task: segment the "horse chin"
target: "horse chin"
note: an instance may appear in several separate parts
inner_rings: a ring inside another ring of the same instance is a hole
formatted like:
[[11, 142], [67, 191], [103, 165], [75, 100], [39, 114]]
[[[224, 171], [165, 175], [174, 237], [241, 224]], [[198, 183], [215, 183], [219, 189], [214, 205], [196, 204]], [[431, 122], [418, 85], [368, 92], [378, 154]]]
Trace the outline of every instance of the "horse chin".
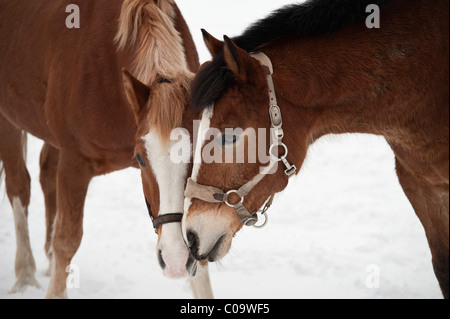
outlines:
[[165, 269], [163, 273], [164, 273], [164, 276], [170, 279], [180, 279], [187, 278], [189, 277], [189, 273], [186, 271], [182, 271], [178, 272], [170, 271], [166, 269]]
[[172, 258], [167, 256], [164, 257], [165, 266], [164, 264], [163, 272], [166, 277], [172, 279], [176, 279], [187, 278], [190, 276], [191, 270], [188, 265], [193, 262], [190, 261], [190, 256], [185, 258], [184, 256], [180, 258], [178, 257]]

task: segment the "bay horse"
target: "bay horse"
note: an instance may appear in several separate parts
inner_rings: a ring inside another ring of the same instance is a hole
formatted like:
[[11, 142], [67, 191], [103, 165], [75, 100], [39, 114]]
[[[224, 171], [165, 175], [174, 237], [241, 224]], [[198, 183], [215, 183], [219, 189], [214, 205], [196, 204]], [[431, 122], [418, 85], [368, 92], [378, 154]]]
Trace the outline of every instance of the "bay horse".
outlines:
[[[80, 245], [83, 231], [83, 209], [88, 186], [93, 177], [130, 167], [138, 167], [134, 152], [136, 145], [136, 119], [125, 94], [122, 73], [124, 67], [132, 71], [142, 80], [149, 84], [157, 80], [159, 72], [170, 69], [170, 56], [186, 59], [185, 65], [194, 71], [198, 68], [198, 55], [187, 25], [173, 0], [109, 0], [87, 1], [81, 0], [38, 3], [20, 0], [11, 2], [0, 0], [0, 30], [2, 37], [0, 44], [0, 96], [1, 152], [7, 191], [13, 206], [14, 214], [20, 217], [16, 222], [18, 249], [16, 265], [17, 283], [20, 289], [29, 284], [36, 285], [34, 262], [29, 244], [26, 216], [29, 199], [29, 178], [23, 159], [21, 137], [25, 131], [47, 142], [41, 154], [41, 181], [46, 199], [46, 209], [48, 232], [47, 242], [48, 254], [52, 256], [52, 269], [50, 285], [47, 292], [47, 298], [66, 298], [67, 294], [65, 282], [67, 277], [66, 269]], [[193, 270], [186, 247], [182, 244], [159, 246], [165, 237], [182, 242], [180, 226], [176, 235], [175, 228], [161, 229], [161, 219], [158, 231], [158, 255], [171, 254], [181, 257], [163, 261], [165, 274], [170, 277], [177, 277]], [[66, 28], [66, 9], [69, 4], [76, 4], [80, 10], [80, 29]], [[209, 276], [205, 266], [202, 274], [191, 281], [194, 294], [206, 292], [210, 296]], [[148, 204], [154, 206], [149, 212], [155, 220], [159, 219], [157, 186], [151, 180], [149, 186], [155, 189], [150, 195], [145, 191]], [[162, 100], [157, 102], [170, 109], [172, 100]]]
[[[322, 136], [329, 134], [364, 133], [384, 136], [395, 154], [397, 175], [404, 190], [424, 227], [433, 258], [434, 270], [445, 298], [449, 298], [449, 33], [449, 1], [403, 0], [375, 1], [358, 0], [340, 1], [313, 0], [303, 4], [286, 6], [254, 24], [241, 35], [231, 39], [226, 36], [220, 41], [203, 30], [205, 42], [214, 59], [201, 67], [192, 84], [192, 110], [201, 117], [192, 175], [187, 184], [183, 233], [192, 254], [199, 260], [218, 261], [229, 252], [234, 235], [245, 225], [254, 225], [259, 215], [258, 210], [264, 205], [262, 213], [266, 214], [274, 195], [284, 190], [289, 180], [302, 166], [309, 146]], [[259, 128], [265, 129], [266, 134], [257, 137], [257, 145], [271, 160], [223, 163], [223, 154], [218, 157], [221, 161], [209, 161], [205, 158], [213, 147], [236, 150], [239, 146], [247, 153], [252, 146], [246, 132]], [[375, 5], [379, 10], [380, 28], [370, 28], [368, 5]]]

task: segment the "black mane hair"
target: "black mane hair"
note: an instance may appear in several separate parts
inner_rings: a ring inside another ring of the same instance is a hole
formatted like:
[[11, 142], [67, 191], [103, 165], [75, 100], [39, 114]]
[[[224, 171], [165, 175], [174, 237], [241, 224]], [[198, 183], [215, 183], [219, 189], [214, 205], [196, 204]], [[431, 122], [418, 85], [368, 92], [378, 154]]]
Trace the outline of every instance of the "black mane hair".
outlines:
[[[252, 52], [264, 45], [284, 37], [310, 38], [334, 33], [348, 26], [365, 21], [368, 15], [365, 10], [369, 4], [376, 4], [381, 8], [394, 0], [310, 0], [306, 3], [289, 5], [277, 10], [266, 18], [258, 21], [247, 29], [243, 34], [232, 39], [238, 46], [248, 52]], [[197, 113], [213, 104], [231, 84], [233, 80], [233, 76], [226, 66], [223, 53], [220, 53], [198, 73], [192, 84], [192, 111]]]

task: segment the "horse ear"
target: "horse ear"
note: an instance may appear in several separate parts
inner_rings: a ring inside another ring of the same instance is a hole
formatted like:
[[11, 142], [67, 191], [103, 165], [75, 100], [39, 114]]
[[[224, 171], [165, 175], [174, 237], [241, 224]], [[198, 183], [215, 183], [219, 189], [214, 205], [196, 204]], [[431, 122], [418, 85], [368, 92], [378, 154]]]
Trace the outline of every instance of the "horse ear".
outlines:
[[251, 58], [248, 52], [240, 48], [228, 37], [224, 35], [224, 55], [225, 61], [229, 69], [232, 71], [236, 78], [246, 83], [247, 77], [247, 71], [245, 67], [247, 60], [248, 62]]
[[201, 29], [203, 36], [204, 41], [206, 46], [213, 57], [222, 52], [224, 47], [224, 43], [214, 37], [205, 30]]
[[125, 69], [123, 69], [123, 78], [125, 90], [127, 98], [133, 109], [136, 115], [146, 108], [150, 94], [150, 88], [138, 80], [134, 77]]

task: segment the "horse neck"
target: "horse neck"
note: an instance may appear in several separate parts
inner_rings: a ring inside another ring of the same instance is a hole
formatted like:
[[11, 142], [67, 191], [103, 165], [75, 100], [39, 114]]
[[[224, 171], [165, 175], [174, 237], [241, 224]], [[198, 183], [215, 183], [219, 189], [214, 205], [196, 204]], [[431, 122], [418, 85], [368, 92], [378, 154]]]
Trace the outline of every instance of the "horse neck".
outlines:
[[[434, 12], [428, 13], [441, 16], [433, 20], [434, 24], [424, 27], [416, 23], [412, 17], [416, 16], [418, 1], [402, 11], [394, 8], [384, 14], [384, 21], [393, 21], [384, 24], [382, 29], [368, 30], [365, 25], [355, 26], [330, 36], [307, 39], [284, 39], [261, 48], [271, 59], [274, 66], [274, 80], [280, 106], [284, 113], [284, 102], [291, 113], [287, 119], [296, 130], [300, 124], [309, 138], [309, 144], [326, 134], [363, 133], [381, 135], [393, 144], [414, 147], [414, 145], [431, 143], [438, 138], [426, 133], [419, 128], [431, 123], [439, 123], [439, 136], [445, 136], [445, 129], [449, 122], [442, 114], [448, 114], [448, 101], [431, 109], [425, 105], [436, 101], [436, 96], [442, 98], [448, 90], [448, 85], [444, 88], [442, 79], [448, 79], [448, 50], [448, 30], [444, 13]], [[445, 30], [430, 39], [431, 30]], [[429, 66], [411, 69], [412, 65], [419, 66]], [[424, 89], [425, 82], [429, 90]], [[402, 23], [402, 28], [397, 27]]]
[[[269, 52], [275, 66], [274, 80], [280, 106], [284, 113], [284, 107], [283, 102], [291, 107], [289, 111], [294, 117], [309, 125], [309, 132], [313, 141], [326, 134], [365, 133], [384, 135], [389, 125], [389, 119], [393, 114], [385, 114], [386, 104], [382, 103], [384, 91], [390, 89], [382, 82], [382, 76], [376, 79], [376, 75], [371, 76], [366, 72], [372, 68], [366, 65], [366, 58], [355, 59], [354, 63], [348, 63], [348, 57], [339, 56], [333, 48], [316, 50], [312, 46], [309, 53], [304, 50], [300, 50], [286, 54], [282, 52]], [[330, 54], [319, 54], [324, 51], [335, 52]], [[286, 55], [290, 58], [276, 58]], [[280, 47], [279, 51], [284, 51], [284, 47]], [[401, 108], [395, 111], [401, 113]]]

